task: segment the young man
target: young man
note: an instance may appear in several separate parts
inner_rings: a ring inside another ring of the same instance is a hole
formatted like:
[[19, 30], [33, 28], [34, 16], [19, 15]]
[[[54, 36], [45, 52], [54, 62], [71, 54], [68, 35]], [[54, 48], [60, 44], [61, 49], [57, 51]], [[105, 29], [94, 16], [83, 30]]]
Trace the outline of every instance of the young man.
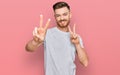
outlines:
[[54, 16], [56, 20], [57, 26], [50, 29], [47, 29], [49, 25], [50, 19], [48, 19], [48, 20], [45, 27], [42, 26], [43, 20], [43, 15], [40, 15], [40, 27], [37, 28], [37, 26], [33, 31], [33, 39], [29, 41], [26, 45], [26, 50], [31, 52], [36, 50], [41, 44], [44, 44], [44, 56], [45, 64], [44, 62], [45, 70], [45, 75], [75, 75], [76, 69], [76, 65], [74, 64], [75, 58], [75, 54], [77, 54], [81, 64], [86, 67], [88, 64], [88, 58], [86, 52], [85, 52], [81, 37], [77, 34], [76, 35], [75, 28], [75, 24], [73, 27], [73, 32], [71, 29], [69, 25], [71, 16], [70, 8], [68, 4], [65, 2], [58, 2], [53, 5], [54, 15]]

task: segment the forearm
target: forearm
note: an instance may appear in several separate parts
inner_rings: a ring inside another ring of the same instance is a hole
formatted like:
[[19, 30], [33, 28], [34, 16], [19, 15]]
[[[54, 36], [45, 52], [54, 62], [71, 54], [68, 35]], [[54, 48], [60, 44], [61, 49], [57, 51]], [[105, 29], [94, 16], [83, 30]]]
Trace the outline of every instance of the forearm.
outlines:
[[25, 48], [27, 49], [25, 50], [32, 52], [36, 50], [43, 42], [36, 42], [36, 41], [32, 39], [33, 40], [31, 40], [27, 43]]
[[85, 51], [80, 45], [81, 44], [77, 44], [75, 45], [77, 52], [77, 54], [81, 64], [86, 67], [88, 64], [88, 59], [87, 55]]

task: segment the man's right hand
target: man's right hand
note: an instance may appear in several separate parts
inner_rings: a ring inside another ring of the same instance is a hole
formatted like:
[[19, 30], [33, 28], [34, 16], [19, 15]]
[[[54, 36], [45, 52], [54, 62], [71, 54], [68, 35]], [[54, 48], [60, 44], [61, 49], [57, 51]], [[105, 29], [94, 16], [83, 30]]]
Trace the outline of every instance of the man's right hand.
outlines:
[[49, 18], [44, 28], [43, 25], [43, 15], [40, 15], [40, 26], [39, 27], [35, 27], [35, 29], [33, 31], [33, 40], [39, 43], [43, 42], [44, 41], [47, 29], [50, 23], [50, 19]]
[[48, 27], [50, 22], [50, 20], [49, 18], [45, 26], [46, 27], [42, 27], [43, 25], [43, 15], [40, 15], [40, 26], [39, 27], [35, 27], [35, 29], [33, 31], [33, 39], [28, 42], [25, 47], [27, 51], [33, 52], [34, 51], [42, 44], [45, 38], [45, 37], [47, 30]]

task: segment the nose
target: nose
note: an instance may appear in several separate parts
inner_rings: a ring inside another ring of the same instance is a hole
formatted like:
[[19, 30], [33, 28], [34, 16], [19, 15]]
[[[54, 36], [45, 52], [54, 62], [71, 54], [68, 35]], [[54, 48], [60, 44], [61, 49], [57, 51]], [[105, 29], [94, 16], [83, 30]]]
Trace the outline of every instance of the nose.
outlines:
[[63, 20], [65, 18], [62, 16], [61, 15], [60, 20]]

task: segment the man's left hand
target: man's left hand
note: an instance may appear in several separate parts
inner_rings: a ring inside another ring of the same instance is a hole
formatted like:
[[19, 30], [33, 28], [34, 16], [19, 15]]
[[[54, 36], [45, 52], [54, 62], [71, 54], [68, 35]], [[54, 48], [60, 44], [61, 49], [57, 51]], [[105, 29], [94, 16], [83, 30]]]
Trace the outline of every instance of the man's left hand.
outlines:
[[75, 45], [79, 44], [79, 38], [77, 33], [76, 35], [75, 29], [76, 25], [74, 24], [73, 28], [73, 32], [70, 27], [69, 25], [68, 27], [69, 29], [71, 42]]

